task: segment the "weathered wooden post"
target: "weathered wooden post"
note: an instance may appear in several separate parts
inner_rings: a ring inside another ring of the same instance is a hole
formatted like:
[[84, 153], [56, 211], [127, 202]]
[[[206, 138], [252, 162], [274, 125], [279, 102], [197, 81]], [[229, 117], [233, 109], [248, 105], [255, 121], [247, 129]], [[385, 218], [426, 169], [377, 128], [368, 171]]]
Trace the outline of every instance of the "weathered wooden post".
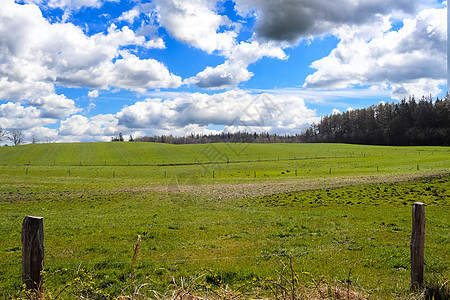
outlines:
[[411, 254], [411, 290], [415, 290], [423, 285], [424, 271], [424, 251], [425, 229], [425, 207], [424, 203], [417, 202], [413, 204], [412, 213], [412, 231], [410, 248]]
[[25, 285], [27, 290], [35, 290], [33, 291], [39, 295], [43, 280], [43, 277], [41, 273], [44, 267], [44, 243], [43, 222], [43, 218], [41, 217], [26, 216], [23, 221], [21, 238], [22, 246], [22, 281]]

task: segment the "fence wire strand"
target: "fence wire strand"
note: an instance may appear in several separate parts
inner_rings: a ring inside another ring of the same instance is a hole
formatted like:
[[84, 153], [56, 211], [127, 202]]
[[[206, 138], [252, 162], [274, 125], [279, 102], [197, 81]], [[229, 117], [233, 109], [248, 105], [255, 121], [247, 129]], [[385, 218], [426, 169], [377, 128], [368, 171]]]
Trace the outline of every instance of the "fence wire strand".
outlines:
[[[360, 215], [356, 214], [343, 214], [341, 215], [313, 216], [297, 217], [288, 218], [268, 219], [241, 220], [233, 221], [224, 221], [202, 222], [190, 222], [168, 223], [150, 223], [128, 224], [100, 224], [66, 225], [45, 225], [44, 223], [44, 228], [79, 228], [112, 227], [142, 227], [165, 226], [181, 226], [204, 225], [220, 225], [233, 224], [256, 223], [284, 222], [286, 221], [301, 220], [333, 218], [346, 218], [358, 216]], [[15, 226], [0, 226], [0, 229], [14, 229], [21, 230], [21, 227]], [[383, 211], [383, 215], [390, 214], [398, 214], [400, 211]], [[371, 215], [377, 215], [380, 213], [374, 213]]]
[[[287, 257], [291, 255], [297, 257], [314, 253], [333, 252], [350, 251], [354, 250], [353, 249], [345, 248], [323, 249], [317, 250], [305, 251], [293, 253], [278, 253], [264, 254], [248, 256], [240, 256], [218, 257], [191, 259], [176, 259], [156, 260], [152, 260], [136, 261], [136, 264], [146, 264], [169, 263], [180, 263], [189, 262], [210, 261], [227, 260], [246, 259], [257, 258], [280, 257]], [[46, 263], [45, 266], [55, 266], [78, 265], [114, 265], [131, 264], [131, 261], [102, 261], [98, 262], [88, 262], [66, 263]], [[395, 246], [392, 244], [384, 244], [380, 245], [372, 245], [358, 248], [366, 249], [373, 248], [388, 247]], [[21, 266], [21, 263], [17, 263], [13, 264], [0, 264], [0, 267], [13, 266]], [[407, 247], [407, 244], [402, 246]]]

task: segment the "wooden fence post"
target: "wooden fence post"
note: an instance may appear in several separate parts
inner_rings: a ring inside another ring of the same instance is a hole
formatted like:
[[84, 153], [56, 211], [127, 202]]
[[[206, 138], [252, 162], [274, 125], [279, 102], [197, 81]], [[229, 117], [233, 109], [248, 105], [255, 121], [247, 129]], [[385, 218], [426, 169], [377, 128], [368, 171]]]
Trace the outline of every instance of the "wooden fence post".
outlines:
[[22, 246], [22, 281], [25, 285], [27, 290], [33, 290], [37, 293], [39, 293], [42, 285], [43, 279], [41, 272], [44, 267], [44, 247], [43, 218], [41, 217], [26, 216], [23, 221], [21, 238]]
[[424, 271], [424, 251], [425, 229], [425, 207], [424, 203], [417, 202], [413, 204], [412, 213], [412, 231], [410, 248], [411, 254], [411, 290], [415, 290], [423, 285]]

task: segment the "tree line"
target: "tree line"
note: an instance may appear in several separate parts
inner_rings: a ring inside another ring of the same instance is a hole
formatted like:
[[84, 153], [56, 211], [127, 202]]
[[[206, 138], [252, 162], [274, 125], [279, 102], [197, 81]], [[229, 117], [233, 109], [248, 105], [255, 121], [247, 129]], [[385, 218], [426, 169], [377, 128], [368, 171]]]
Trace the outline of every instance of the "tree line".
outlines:
[[[291, 135], [284, 135], [270, 134], [266, 132], [260, 133], [252, 133], [244, 132], [212, 134], [207, 135], [201, 134], [193, 134], [182, 137], [177, 137], [169, 135], [137, 137], [134, 141], [179, 144], [224, 143], [224, 142], [239, 143], [343, 143], [378, 145], [450, 145], [450, 98], [448, 94], [445, 98], [433, 101], [431, 97], [423, 97], [418, 101], [413, 97], [403, 99], [400, 103], [382, 103], [365, 108], [353, 110], [322, 117], [319, 123], [314, 123], [302, 133]], [[124, 141], [121, 134], [111, 140], [118, 141]], [[130, 135], [130, 141], [134, 139]]]
[[431, 97], [423, 97], [417, 102], [413, 96], [398, 103], [382, 103], [367, 108], [348, 111], [323, 117], [318, 124], [313, 124], [302, 136], [303, 142], [312, 142], [351, 143], [377, 145], [450, 145], [450, 98], [447, 92], [446, 98], [433, 101]]
[[207, 135], [203, 134], [193, 134], [182, 137], [177, 137], [170, 135], [155, 136], [149, 137], [147, 136], [135, 138], [134, 141], [147, 142], [152, 142], [176, 144], [194, 144], [217, 143], [297, 143], [302, 142], [302, 134], [292, 135], [284, 135], [270, 134], [265, 132], [261, 133], [256, 133], [240, 132], [241, 131], [234, 133], [227, 133], [223, 132], [219, 134], [211, 134]]

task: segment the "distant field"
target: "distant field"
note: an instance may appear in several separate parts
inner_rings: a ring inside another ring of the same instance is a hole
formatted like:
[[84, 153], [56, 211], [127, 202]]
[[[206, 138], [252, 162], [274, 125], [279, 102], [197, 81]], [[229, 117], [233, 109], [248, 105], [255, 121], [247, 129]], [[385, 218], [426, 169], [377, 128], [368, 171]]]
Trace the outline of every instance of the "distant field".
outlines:
[[0, 148], [0, 174], [4, 183], [3, 188], [12, 189], [20, 183], [32, 188], [63, 189], [83, 189], [87, 186], [97, 189], [124, 188], [158, 185], [208, 184], [276, 181], [322, 178], [336, 179], [340, 180], [344, 177], [356, 178], [356, 184], [359, 177], [414, 176], [423, 176], [429, 173], [444, 173], [450, 170], [450, 147], [389, 147], [331, 144], [229, 144], [179, 145], [123, 142], [115, 143], [42, 144]]
[[[450, 278], [450, 254], [448, 250], [450, 231], [450, 147], [389, 147], [331, 144], [231, 144], [183, 145], [119, 142], [115, 143], [43, 144], [0, 148], [0, 297], [20, 296], [21, 224], [24, 215], [44, 216], [46, 256], [46, 287], [55, 294], [69, 284], [74, 288], [77, 277], [89, 281], [92, 275], [92, 288], [113, 295], [127, 294], [139, 284], [146, 283], [150, 294], [152, 289], [162, 291], [170, 287], [172, 278], [190, 278], [199, 273], [208, 273], [200, 279], [212, 287], [228, 284], [235, 289], [276, 276], [289, 256], [293, 257], [295, 270], [309, 273], [300, 279], [305, 285], [312, 284], [310, 276], [335, 283], [351, 284], [355, 288], [368, 291], [373, 297], [391, 298], [395, 295], [408, 295], [411, 203], [418, 201], [427, 203], [426, 278]], [[142, 236], [141, 249], [135, 265], [130, 266], [137, 235]], [[70, 294], [64, 291], [59, 299], [71, 299]]]
[[[432, 163], [438, 161], [448, 162], [450, 154], [450, 147], [402, 147], [372, 146], [337, 144], [257, 144], [227, 143], [182, 145], [136, 142], [110, 142], [108, 143], [81, 143], [25, 145], [0, 148], [0, 165], [68, 166], [129, 166], [155, 166], [179, 164], [255, 162], [265, 161], [319, 159], [345, 159], [351, 158], [355, 161], [369, 161], [386, 165], [407, 162], [425, 162]], [[445, 164], [441, 167], [449, 167]]]

